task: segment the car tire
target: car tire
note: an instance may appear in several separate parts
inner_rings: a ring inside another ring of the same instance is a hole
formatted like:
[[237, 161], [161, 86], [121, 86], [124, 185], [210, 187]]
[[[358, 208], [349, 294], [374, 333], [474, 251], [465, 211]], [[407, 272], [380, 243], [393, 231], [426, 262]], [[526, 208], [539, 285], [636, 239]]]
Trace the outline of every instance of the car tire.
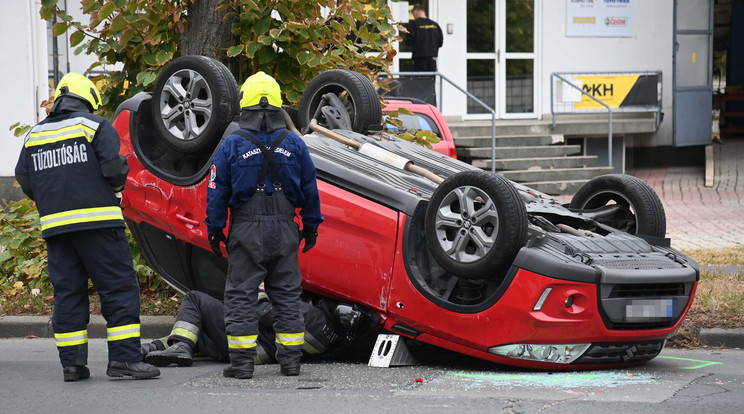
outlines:
[[[509, 180], [499, 175], [477, 170], [456, 173], [446, 179], [434, 192], [427, 206], [425, 221], [425, 236], [431, 255], [441, 267], [460, 278], [471, 279], [493, 279], [501, 277], [510, 267], [519, 250], [525, 243], [527, 231], [527, 215], [526, 208], [516, 189]], [[468, 205], [462, 208], [463, 203]]]
[[[352, 124], [352, 130], [358, 133], [366, 133], [373, 126], [382, 125], [382, 113], [380, 99], [369, 79], [359, 73], [350, 70], [332, 69], [321, 73], [310, 81], [301, 97], [298, 109], [299, 128], [307, 129], [317, 109], [321, 103], [323, 95], [334, 92], [343, 102]], [[320, 126], [325, 124], [322, 119], [317, 119]]]
[[231, 72], [218, 60], [204, 56], [189, 55], [180, 57], [167, 64], [158, 77], [152, 97], [152, 117], [156, 132], [167, 145], [177, 151], [188, 154], [192, 154], [210, 150], [217, 145], [225, 129], [239, 112], [239, 93], [237, 84]]
[[666, 220], [664, 208], [658, 196], [652, 188], [642, 180], [634, 176], [618, 174], [610, 174], [593, 178], [581, 187], [572, 198], [568, 208], [579, 210], [592, 210], [614, 203], [624, 207], [622, 214], [598, 219], [599, 222], [631, 234], [664, 238], [666, 234]]

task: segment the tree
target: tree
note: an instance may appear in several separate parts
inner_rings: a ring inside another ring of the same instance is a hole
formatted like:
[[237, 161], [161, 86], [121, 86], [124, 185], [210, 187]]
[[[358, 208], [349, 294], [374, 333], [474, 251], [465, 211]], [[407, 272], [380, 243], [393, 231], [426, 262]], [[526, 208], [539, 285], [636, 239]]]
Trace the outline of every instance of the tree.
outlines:
[[307, 82], [323, 69], [346, 68], [363, 73], [372, 80], [377, 73], [386, 72], [395, 54], [393, 43], [400, 40], [386, 0], [343, 0], [81, 0], [82, 10], [90, 19], [87, 23], [77, 21], [58, 5], [58, 0], [42, 0], [40, 15], [46, 21], [58, 21], [53, 27], [53, 36], [68, 33], [76, 54], [84, 52], [98, 56], [99, 61], [90, 66], [89, 71], [101, 65], [121, 63], [123, 68], [98, 76], [93, 80], [102, 81], [102, 103], [109, 114], [127, 97], [152, 87], [161, 69], [169, 62], [180, 55], [197, 54], [212, 56], [225, 63], [239, 82], [258, 70], [273, 74], [281, 86], [287, 102], [297, 104]]

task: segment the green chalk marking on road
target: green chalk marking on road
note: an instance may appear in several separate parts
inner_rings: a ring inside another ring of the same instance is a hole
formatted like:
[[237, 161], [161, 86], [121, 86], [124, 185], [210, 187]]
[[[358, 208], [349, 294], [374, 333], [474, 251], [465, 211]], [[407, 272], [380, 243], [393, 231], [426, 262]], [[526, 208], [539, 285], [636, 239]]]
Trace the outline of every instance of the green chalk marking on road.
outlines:
[[668, 356], [659, 356], [656, 358], [668, 359], [672, 359], [685, 361], [701, 363], [701, 364], [693, 366], [689, 366], [679, 367], [682, 369], [697, 369], [713, 365], [722, 364], [722, 362], [717, 362], [700, 360]]
[[596, 378], [599, 376], [594, 374], [580, 375], [576, 375], [562, 376], [558, 375], [544, 376], [524, 376], [504, 375], [482, 374], [454, 373], [449, 375], [477, 379], [487, 379], [521, 381], [556, 381], [575, 380]]

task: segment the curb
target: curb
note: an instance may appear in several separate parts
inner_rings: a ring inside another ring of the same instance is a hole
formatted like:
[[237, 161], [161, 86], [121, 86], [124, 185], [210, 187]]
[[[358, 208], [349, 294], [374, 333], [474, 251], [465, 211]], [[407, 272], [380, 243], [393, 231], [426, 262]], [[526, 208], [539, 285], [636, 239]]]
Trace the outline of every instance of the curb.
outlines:
[[[53, 332], [50, 316], [2, 316], [0, 319], [0, 338], [15, 338], [30, 337], [53, 338]], [[175, 320], [175, 316], [140, 316], [141, 338], [160, 338], [169, 335]], [[91, 315], [88, 327], [88, 338], [106, 338], [106, 321], [101, 315]]]
[[718, 328], [708, 328], [700, 330], [700, 341], [706, 345], [711, 346], [730, 348], [744, 348], [744, 328], [732, 328], [728, 329]]

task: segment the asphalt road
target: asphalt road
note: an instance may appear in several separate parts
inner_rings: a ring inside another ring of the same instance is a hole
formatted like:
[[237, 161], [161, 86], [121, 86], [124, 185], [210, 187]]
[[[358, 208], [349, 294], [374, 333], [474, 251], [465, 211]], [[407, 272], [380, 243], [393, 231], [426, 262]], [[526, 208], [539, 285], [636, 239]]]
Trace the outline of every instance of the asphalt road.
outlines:
[[28, 413], [169, 412], [182, 414], [211, 412], [292, 413], [429, 413], [433, 412], [506, 413], [737, 413], [744, 412], [744, 351], [736, 349], [718, 350], [685, 350], [665, 349], [659, 357], [643, 366], [622, 370], [605, 370], [574, 372], [544, 372], [517, 370], [444, 352], [423, 353], [417, 366], [370, 368], [365, 361], [349, 362], [320, 361], [304, 364], [299, 377], [281, 377], [276, 365], [258, 366], [253, 380], [224, 379], [221, 374], [224, 364], [203, 360], [188, 368], [164, 367], [160, 378], [148, 380], [114, 379], [105, 375], [107, 357], [105, 339], [90, 339], [89, 361], [92, 377], [85, 381], [64, 383], [53, 339], [30, 339], [0, 339], [0, 413]]

